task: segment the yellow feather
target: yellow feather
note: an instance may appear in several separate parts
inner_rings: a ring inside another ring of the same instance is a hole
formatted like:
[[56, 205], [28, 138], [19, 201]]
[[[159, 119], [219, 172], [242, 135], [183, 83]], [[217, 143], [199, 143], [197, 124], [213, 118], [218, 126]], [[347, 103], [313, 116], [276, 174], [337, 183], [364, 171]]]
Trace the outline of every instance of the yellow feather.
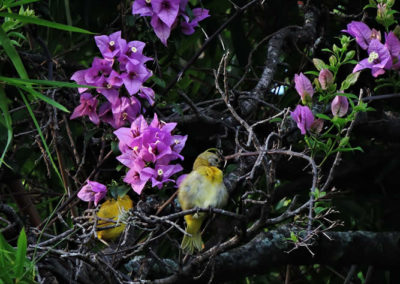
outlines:
[[[228, 198], [228, 193], [223, 182], [223, 174], [221, 170], [216, 167], [221, 160], [217, 154], [207, 151], [205, 151], [196, 158], [193, 166], [193, 170], [182, 182], [179, 187], [178, 199], [183, 210], [187, 210], [195, 207], [204, 208], [212, 207], [219, 208], [226, 205]], [[185, 220], [187, 225], [186, 232], [190, 235], [185, 235], [181, 244], [181, 248], [188, 253], [192, 254], [196, 250], [200, 251], [203, 247], [203, 243], [201, 237], [201, 226], [206, 216], [206, 212], [193, 215], [186, 215]]]
[[[133, 207], [133, 203], [129, 196], [127, 195], [120, 197], [116, 200], [108, 200], [103, 203], [100, 208], [96, 216], [102, 218], [111, 219], [117, 222], [121, 218], [124, 213], [128, 211]], [[116, 223], [108, 222], [103, 220], [99, 220], [97, 225], [97, 229], [98, 228], [115, 225], [120, 225], [116, 227], [98, 231], [96, 236], [100, 239], [105, 240], [115, 240], [124, 230], [126, 225], [122, 223]]]

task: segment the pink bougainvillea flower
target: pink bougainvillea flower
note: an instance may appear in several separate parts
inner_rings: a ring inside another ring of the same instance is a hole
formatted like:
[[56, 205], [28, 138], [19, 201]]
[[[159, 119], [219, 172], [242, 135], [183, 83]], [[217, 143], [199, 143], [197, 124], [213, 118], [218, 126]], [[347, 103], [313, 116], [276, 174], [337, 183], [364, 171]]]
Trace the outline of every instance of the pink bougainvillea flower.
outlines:
[[121, 39], [119, 43], [121, 52], [119, 56], [118, 60], [120, 64], [120, 69], [123, 71], [127, 69], [125, 67], [128, 62], [130, 62], [135, 65], [140, 64], [146, 63], [148, 61], [152, 60], [152, 58], [143, 55], [143, 50], [145, 46], [145, 43], [140, 41], [132, 41], [127, 43], [125, 39]]
[[126, 88], [129, 94], [132, 95], [136, 94], [140, 89], [141, 88], [144, 81], [151, 77], [152, 73], [142, 64], [135, 65], [130, 62], [128, 62], [126, 66], [126, 71], [120, 75]]
[[302, 135], [306, 135], [306, 131], [310, 130], [311, 126], [314, 121], [314, 117], [311, 111], [308, 106], [304, 106], [298, 105], [294, 111], [290, 113], [292, 118], [297, 124], [297, 126], [300, 130]]
[[331, 104], [331, 110], [333, 115], [336, 116], [342, 117], [346, 115], [348, 111], [349, 105], [349, 103], [347, 97], [343, 96], [336, 96], [333, 100]]
[[201, 8], [196, 8], [192, 10], [194, 17], [189, 23], [189, 18], [184, 16], [184, 21], [181, 22], [181, 27], [182, 33], [186, 34], [184, 35], [189, 35], [194, 33], [194, 28], [197, 27], [199, 22], [210, 16], [209, 14], [209, 10]]
[[182, 166], [178, 164], [174, 165], [169, 165], [159, 164], [157, 163], [154, 168], [147, 167], [142, 170], [141, 175], [147, 179], [151, 180], [152, 182], [152, 187], [157, 187], [161, 189], [164, 183], [173, 181], [173, 180], [169, 178], [176, 173], [183, 170]]
[[[72, 75], [70, 79], [76, 82], [77, 84], [82, 85], [89, 85], [87, 81], [86, 83], [85, 77], [85, 73], [86, 75], [87, 70], [81, 70], [77, 71]], [[81, 93], [85, 92], [88, 88], [78, 88], [78, 92]]]
[[132, 9], [132, 14], [137, 14], [141, 16], [152, 16], [153, 14], [153, 8], [151, 2], [153, 1], [149, 0], [136, 0], [133, 2]]
[[146, 121], [142, 115], [139, 115], [131, 124], [130, 128], [126, 128], [124, 127], [117, 129], [114, 133], [117, 137], [119, 140], [119, 148], [122, 153], [124, 153], [129, 150], [132, 150], [134, 146], [132, 143], [139, 137], [141, 136], [143, 132], [147, 129], [148, 125]]
[[154, 105], [155, 99], [155, 94], [154, 90], [148, 87], [146, 87], [142, 86], [139, 91], [138, 96], [145, 99], [149, 102], [150, 105]]
[[95, 57], [92, 63], [92, 67], [86, 70], [84, 77], [85, 81], [90, 85], [101, 87], [103, 87], [107, 77], [109, 76], [112, 70], [113, 61], [108, 60]]
[[371, 30], [365, 23], [356, 21], [353, 21], [347, 25], [347, 30], [342, 30], [342, 31], [347, 33], [354, 37], [355, 37], [356, 41], [362, 49], [367, 49], [371, 40], [371, 36], [372, 32]]
[[176, 127], [177, 123], [174, 122], [170, 123], [166, 123], [162, 121], [159, 120], [157, 114], [154, 114], [154, 117], [150, 125], [150, 127], [158, 128], [168, 132], [170, 132]]
[[399, 60], [400, 54], [400, 41], [395, 34], [392, 31], [385, 35], [385, 45], [387, 48], [390, 54], [392, 61], [392, 69], [394, 69], [396, 70], [400, 68], [400, 64]]
[[140, 194], [144, 187], [147, 181], [151, 180], [153, 187], [161, 188], [164, 183], [174, 180], [170, 177], [183, 169], [179, 164], [171, 164], [171, 162], [177, 159], [183, 160], [183, 156], [180, 155], [188, 136], [174, 135], [171, 134], [172, 130], [176, 127], [176, 123], [166, 123], [159, 120], [156, 114], [149, 126], [141, 114], [132, 123], [130, 128], [121, 127], [113, 133], [119, 138], [119, 147], [122, 153], [117, 159], [130, 169], [125, 177], [124, 181], [130, 184], [136, 193]]
[[163, 22], [170, 28], [171, 28], [175, 21], [178, 15], [180, 0], [151, 0], [151, 2], [153, 9], [154, 14], [152, 15], [156, 14], [159, 19]]
[[96, 207], [100, 200], [104, 198], [107, 192], [107, 190], [106, 186], [100, 183], [93, 181], [88, 180], [86, 185], [82, 187], [82, 189], [78, 192], [77, 196], [82, 200], [87, 202], [94, 201]]
[[147, 182], [150, 178], [149, 176], [142, 175], [142, 172], [145, 165], [144, 162], [139, 159], [137, 159], [133, 165], [127, 173], [123, 181], [131, 185], [132, 189], [138, 194], [140, 195], [143, 189]]
[[333, 74], [327, 69], [322, 69], [319, 74], [318, 80], [320, 84], [322, 89], [325, 90], [331, 85], [333, 84], [333, 79], [334, 81]]
[[353, 70], [353, 73], [367, 68], [371, 69], [372, 75], [375, 77], [385, 73], [385, 69], [390, 69], [392, 65], [392, 60], [389, 51], [387, 47], [377, 40], [373, 39], [370, 43], [368, 50], [369, 57], [362, 60], [357, 64]]
[[311, 102], [313, 94], [314, 94], [314, 90], [310, 81], [303, 73], [299, 73], [301, 74], [295, 74], [295, 79], [294, 77], [295, 84], [295, 88], [298, 93], [300, 96], [303, 104], [307, 104]]
[[90, 120], [95, 124], [98, 125], [100, 121], [98, 116], [96, 112], [97, 105], [98, 103], [97, 99], [90, 94], [88, 93], [82, 93], [80, 97], [80, 105], [77, 106], [71, 116], [70, 119], [72, 119], [86, 115], [88, 115]]
[[112, 59], [119, 54], [120, 50], [119, 43], [120, 38], [121, 40], [121, 31], [118, 31], [108, 36], [107, 35], [95, 36], [95, 42], [104, 58], [108, 59]]
[[100, 107], [99, 111], [99, 115], [102, 121], [110, 124], [113, 128], [118, 129], [123, 126], [127, 123], [130, 123], [135, 120], [140, 112], [141, 108], [141, 104], [137, 99], [133, 97], [129, 98], [125, 97], [120, 97], [122, 98], [117, 98], [114, 104], [109, 103], [105, 103]]
[[170, 35], [171, 29], [171, 28], [166, 25], [155, 13], [152, 17], [151, 22], [150, 22], [156, 35], [161, 41], [166, 47], [167, 45], [167, 41]]

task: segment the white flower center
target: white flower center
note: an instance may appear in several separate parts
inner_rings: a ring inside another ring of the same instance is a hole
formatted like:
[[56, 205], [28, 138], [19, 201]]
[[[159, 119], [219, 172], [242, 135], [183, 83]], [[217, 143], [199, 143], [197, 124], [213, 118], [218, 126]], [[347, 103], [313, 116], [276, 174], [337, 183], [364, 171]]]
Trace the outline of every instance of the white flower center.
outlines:
[[146, 3], [149, 4], [151, 3], [151, 0], [145, 0]]
[[138, 146], [134, 146], [133, 149], [135, 152], [138, 151]]
[[180, 142], [178, 139], [177, 139], [175, 139], [174, 142], [176, 145], [181, 143]]
[[138, 52], [137, 51], [137, 48], [135, 47], [131, 47], [131, 51], [134, 53]]
[[162, 169], [159, 169], [157, 172], [159, 176], [162, 176], [164, 172], [163, 171]]
[[107, 88], [110, 89], [112, 88], [112, 85], [111, 84], [107, 84]]
[[379, 56], [377, 52], [373, 51], [369, 54], [368, 61], [369, 63], [373, 63], [373, 61], [379, 58]]
[[114, 46], [115, 44], [115, 42], [114, 41], [110, 41], [109, 44], [110, 46]]

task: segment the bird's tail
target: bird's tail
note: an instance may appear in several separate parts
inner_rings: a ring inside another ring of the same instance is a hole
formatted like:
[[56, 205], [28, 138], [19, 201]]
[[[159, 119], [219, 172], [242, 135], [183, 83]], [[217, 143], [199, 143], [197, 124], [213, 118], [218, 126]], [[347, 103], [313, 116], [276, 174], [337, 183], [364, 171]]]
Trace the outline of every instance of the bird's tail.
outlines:
[[204, 245], [201, 236], [201, 231], [200, 229], [205, 216], [200, 216], [186, 215], [185, 218], [187, 225], [186, 232], [192, 236], [190, 236], [185, 234], [182, 241], [181, 245], [182, 251], [183, 249], [186, 253], [193, 254], [194, 250], [200, 251], [203, 247]]

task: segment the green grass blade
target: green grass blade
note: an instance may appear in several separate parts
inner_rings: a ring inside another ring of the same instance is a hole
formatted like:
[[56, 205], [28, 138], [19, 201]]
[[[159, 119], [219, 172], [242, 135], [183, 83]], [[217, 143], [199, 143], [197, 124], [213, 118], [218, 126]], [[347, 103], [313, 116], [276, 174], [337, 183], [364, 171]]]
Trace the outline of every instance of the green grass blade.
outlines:
[[34, 88], [28, 87], [20, 86], [20, 88], [27, 92], [28, 92], [34, 96], [35, 97], [42, 100], [51, 105], [61, 110], [62, 111], [69, 113], [69, 110], [67, 109], [62, 105], [50, 98], [33, 89]]
[[61, 87], [74, 88], [98, 88], [98, 87], [86, 85], [80, 85], [75, 83], [58, 81], [43, 80], [29, 79], [24, 79], [8, 77], [0, 76], [0, 81], [2, 81], [10, 85], [18, 86], [23, 85], [39, 85], [55, 87], [63, 88]]
[[12, 139], [13, 135], [12, 120], [10, 115], [8, 109], [7, 99], [3, 88], [0, 88], [0, 109], [1, 109], [4, 120], [5, 126], [7, 129], [7, 140], [6, 145], [0, 158], [0, 168], [1, 168], [4, 158], [8, 149], [11, 144]]
[[15, 264], [15, 278], [20, 279], [23, 274], [24, 270], [24, 265], [26, 261], [27, 241], [26, 233], [24, 228], [22, 228], [17, 241], [16, 261]]
[[10, 8], [23, 5], [36, 2], [41, 1], [39, 0], [20, 0], [22, 1], [17, 1], [6, 6], [8, 7], [5, 8]]
[[79, 28], [54, 22], [49, 21], [34, 17], [29, 16], [25, 16], [12, 13], [0, 12], [0, 17], [7, 17], [19, 20], [20, 22], [34, 24], [51, 28], [56, 29], [72, 32], [74, 32], [86, 34], [95, 34], [91, 32], [84, 29]]
[[33, 121], [41, 139], [44, 147], [51, 163], [55, 171], [61, 182], [62, 185], [63, 183], [63, 181], [60, 173], [52, 157], [51, 153], [47, 144], [44, 137], [40, 127], [34, 114], [30, 106], [30, 105], [22, 91], [19, 90], [21, 96]]
[[11, 60], [19, 75], [22, 79], [28, 79], [28, 76], [25, 68], [22, 62], [20, 57], [15, 48], [11, 43], [10, 39], [9, 38], [1, 26], [0, 27], [0, 43], [3, 47], [6, 53]]

